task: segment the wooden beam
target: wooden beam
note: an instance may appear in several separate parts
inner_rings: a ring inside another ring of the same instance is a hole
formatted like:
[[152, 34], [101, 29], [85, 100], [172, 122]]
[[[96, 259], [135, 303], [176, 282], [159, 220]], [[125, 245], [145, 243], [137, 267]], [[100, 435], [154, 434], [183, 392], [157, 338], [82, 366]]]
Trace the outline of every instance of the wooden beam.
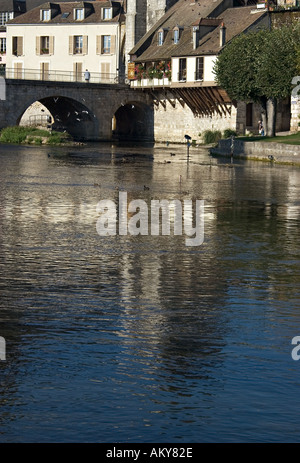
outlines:
[[164, 91], [165, 97], [172, 107], [175, 108], [176, 106], [176, 101], [172, 101], [168, 96], [168, 92], [166, 90]]
[[215, 99], [214, 95], [211, 91], [211, 88], [209, 87], [205, 87], [205, 90], [203, 87], [203, 90], [206, 94], [211, 105], [211, 106], [214, 110], [216, 112], [221, 116], [222, 116], [222, 113], [219, 108], [215, 101]]

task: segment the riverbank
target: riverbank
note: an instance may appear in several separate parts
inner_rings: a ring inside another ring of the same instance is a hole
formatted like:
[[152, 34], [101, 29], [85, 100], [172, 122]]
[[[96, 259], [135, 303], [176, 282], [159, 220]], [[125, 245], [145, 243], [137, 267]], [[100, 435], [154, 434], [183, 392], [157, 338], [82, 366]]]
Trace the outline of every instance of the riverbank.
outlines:
[[15, 127], [8, 127], [1, 130], [0, 135], [0, 143], [17, 144], [42, 145], [64, 145], [72, 143], [73, 141], [69, 135], [70, 134], [58, 132], [45, 129], [40, 129], [32, 127], [27, 127], [17, 126]]
[[292, 135], [289, 135], [281, 137], [277, 137], [270, 139], [263, 137], [224, 139], [219, 140], [218, 145], [210, 149], [210, 154], [218, 156], [233, 157], [243, 159], [255, 160], [269, 162], [274, 162], [284, 164], [300, 165], [300, 133]]

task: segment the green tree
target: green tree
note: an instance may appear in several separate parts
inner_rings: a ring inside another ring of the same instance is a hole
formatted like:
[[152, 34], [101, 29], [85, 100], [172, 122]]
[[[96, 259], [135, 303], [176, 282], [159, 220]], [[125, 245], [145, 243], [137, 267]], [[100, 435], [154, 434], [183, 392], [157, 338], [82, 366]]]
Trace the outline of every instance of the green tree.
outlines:
[[218, 57], [214, 69], [217, 83], [226, 90], [232, 100], [251, 101], [260, 103], [262, 110], [262, 119], [268, 136], [275, 136], [276, 110], [277, 100], [282, 99], [290, 95], [292, 90], [292, 79], [297, 73], [297, 48], [300, 41], [300, 25], [284, 26], [279, 29], [263, 30], [241, 34], [226, 45]]

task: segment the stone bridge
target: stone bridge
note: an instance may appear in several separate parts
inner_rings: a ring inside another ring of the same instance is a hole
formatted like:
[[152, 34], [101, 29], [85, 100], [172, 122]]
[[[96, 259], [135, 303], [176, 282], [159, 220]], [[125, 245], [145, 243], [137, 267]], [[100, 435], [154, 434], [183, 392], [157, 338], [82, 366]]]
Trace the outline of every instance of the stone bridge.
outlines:
[[31, 104], [37, 101], [43, 104], [50, 112], [54, 119], [53, 129], [65, 130], [78, 140], [95, 141], [126, 140], [141, 140], [154, 141], [154, 119], [153, 102], [150, 95], [140, 90], [134, 90], [124, 84], [101, 84], [74, 82], [57, 82], [15, 79], [5, 79], [5, 100], [0, 100], [0, 128], [18, 125], [24, 113]]

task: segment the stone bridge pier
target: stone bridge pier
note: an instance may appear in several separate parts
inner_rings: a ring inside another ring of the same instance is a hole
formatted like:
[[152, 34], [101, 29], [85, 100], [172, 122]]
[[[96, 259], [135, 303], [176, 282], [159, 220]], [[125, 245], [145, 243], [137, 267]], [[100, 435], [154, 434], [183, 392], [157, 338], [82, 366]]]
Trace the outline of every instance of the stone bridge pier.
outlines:
[[125, 140], [135, 140], [154, 141], [154, 119], [153, 102], [150, 95], [142, 91], [130, 89], [126, 84], [97, 84], [73, 82], [59, 82], [33, 81], [17, 79], [6, 79], [6, 99], [0, 102], [0, 128], [18, 125], [24, 113], [31, 104], [37, 101], [41, 102], [51, 113], [54, 120], [53, 129], [64, 130], [71, 134], [76, 140], [96, 141]]

